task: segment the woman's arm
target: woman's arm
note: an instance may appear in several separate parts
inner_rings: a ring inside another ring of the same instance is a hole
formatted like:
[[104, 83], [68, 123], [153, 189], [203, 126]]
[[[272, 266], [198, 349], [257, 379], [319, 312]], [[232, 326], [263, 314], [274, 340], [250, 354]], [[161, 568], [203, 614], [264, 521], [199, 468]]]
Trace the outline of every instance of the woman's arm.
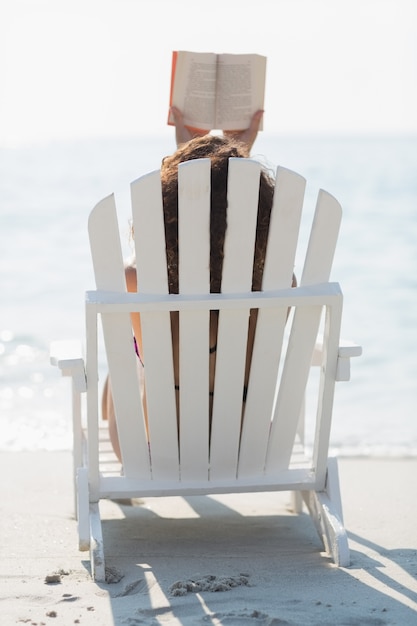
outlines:
[[[249, 153], [256, 139], [264, 111], [259, 109], [252, 117], [248, 128], [240, 131], [224, 131], [225, 136], [231, 137], [240, 142], [246, 144]], [[175, 124], [175, 128], [176, 142], [178, 147], [182, 144], [196, 137], [208, 134], [205, 130], [198, 131], [190, 128], [184, 125], [183, 114], [178, 108], [173, 106], [171, 109]]]

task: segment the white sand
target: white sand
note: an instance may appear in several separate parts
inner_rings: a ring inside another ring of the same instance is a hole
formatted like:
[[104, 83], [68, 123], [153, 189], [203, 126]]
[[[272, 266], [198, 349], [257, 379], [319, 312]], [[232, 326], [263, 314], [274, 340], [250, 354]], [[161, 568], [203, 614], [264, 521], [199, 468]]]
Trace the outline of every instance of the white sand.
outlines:
[[115, 583], [97, 585], [90, 579], [88, 553], [78, 553], [76, 524], [72, 515], [71, 454], [66, 452], [0, 453], [1, 472], [0, 565], [0, 625], [7, 626], [17, 624], [68, 626], [72, 624], [129, 625], [213, 625], [242, 626], [321, 625], [417, 625], [417, 459], [390, 460], [342, 459], [339, 466], [346, 527], [349, 531], [352, 563], [350, 568], [337, 569], [321, 551], [321, 545], [308, 515], [294, 516], [287, 511], [288, 494], [263, 494], [207, 497], [151, 499], [128, 506], [105, 501], [102, 506], [106, 561]]

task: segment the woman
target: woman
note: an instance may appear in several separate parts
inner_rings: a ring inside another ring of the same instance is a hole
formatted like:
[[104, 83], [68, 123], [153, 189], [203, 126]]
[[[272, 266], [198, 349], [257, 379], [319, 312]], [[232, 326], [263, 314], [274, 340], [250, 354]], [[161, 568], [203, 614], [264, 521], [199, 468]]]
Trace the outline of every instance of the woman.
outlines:
[[[183, 123], [182, 113], [173, 107], [173, 112], [176, 124], [176, 137], [178, 149], [173, 155], [165, 158], [161, 168], [161, 174], [166, 240], [166, 246], [169, 292], [178, 294], [178, 166], [181, 162], [201, 158], [211, 158], [210, 257], [210, 292], [219, 293], [221, 289], [221, 281], [224, 243], [227, 224], [227, 179], [229, 158], [247, 158], [256, 137], [263, 112], [259, 111], [254, 115], [248, 129], [240, 132], [230, 132], [218, 135], [192, 133]], [[252, 290], [261, 291], [263, 271], [274, 188], [274, 182], [266, 171], [262, 169], [261, 174], [257, 226], [252, 283]], [[109, 434], [116, 455], [121, 459], [119, 442], [110, 385], [107, 379], [104, 389], [102, 407], [103, 419], [109, 419]], [[210, 315], [210, 348], [209, 389], [211, 399], [213, 392], [216, 355], [218, 312], [212, 311]], [[177, 410], [178, 412], [179, 370], [178, 346], [179, 322], [178, 312], [172, 312], [171, 319], [175, 384], [177, 392]], [[245, 380], [245, 390], [248, 380], [256, 321], [256, 311], [251, 311], [249, 325]], [[142, 339], [139, 314], [132, 314], [132, 325], [136, 343], [138, 357], [142, 368], [147, 360], [142, 349]], [[127, 291], [133, 292], [137, 291], [136, 268], [133, 264], [126, 268]], [[144, 398], [145, 412], [146, 416], [146, 398]], [[243, 399], [244, 404], [246, 394], [244, 390]]]

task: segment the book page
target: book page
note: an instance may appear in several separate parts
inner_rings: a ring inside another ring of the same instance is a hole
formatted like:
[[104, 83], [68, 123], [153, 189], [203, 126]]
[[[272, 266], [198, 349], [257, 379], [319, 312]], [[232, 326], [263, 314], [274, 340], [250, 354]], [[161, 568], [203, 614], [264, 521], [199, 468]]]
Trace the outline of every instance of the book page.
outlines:
[[218, 56], [216, 113], [215, 128], [225, 130], [242, 130], [249, 127], [252, 115], [258, 110], [264, 108], [264, 100], [266, 69], [266, 57], [260, 55], [250, 54], [245, 55], [223, 54]]
[[[182, 111], [185, 125], [198, 129], [211, 130], [214, 125], [216, 73], [216, 53], [196, 53], [183, 51], [173, 52], [173, 66], [172, 73], [170, 106], [174, 105]], [[172, 125], [174, 120], [169, 116], [168, 123]]]

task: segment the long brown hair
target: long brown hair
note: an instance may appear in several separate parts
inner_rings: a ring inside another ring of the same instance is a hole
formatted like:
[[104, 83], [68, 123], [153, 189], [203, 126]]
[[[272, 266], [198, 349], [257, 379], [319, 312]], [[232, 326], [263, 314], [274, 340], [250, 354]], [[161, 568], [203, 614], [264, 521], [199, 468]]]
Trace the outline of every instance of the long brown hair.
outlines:
[[[178, 293], [178, 166], [181, 162], [201, 158], [211, 158], [211, 195], [210, 218], [210, 292], [215, 293], [221, 292], [221, 281], [224, 243], [227, 225], [227, 188], [228, 162], [231, 157], [245, 158], [249, 156], [246, 145], [230, 138], [218, 135], [206, 135], [194, 139], [180, 146], [174, 154], [164, 159], [161, 171], [166, 239], [166, 246], [169, 289], [170, 293]], [[261, 290], [263, 272], [274, 186], [274, 182], [268, 173], [262, 168], [261, 174], [253, 275], [252, 280], [252, 290], [257, 291]]]

